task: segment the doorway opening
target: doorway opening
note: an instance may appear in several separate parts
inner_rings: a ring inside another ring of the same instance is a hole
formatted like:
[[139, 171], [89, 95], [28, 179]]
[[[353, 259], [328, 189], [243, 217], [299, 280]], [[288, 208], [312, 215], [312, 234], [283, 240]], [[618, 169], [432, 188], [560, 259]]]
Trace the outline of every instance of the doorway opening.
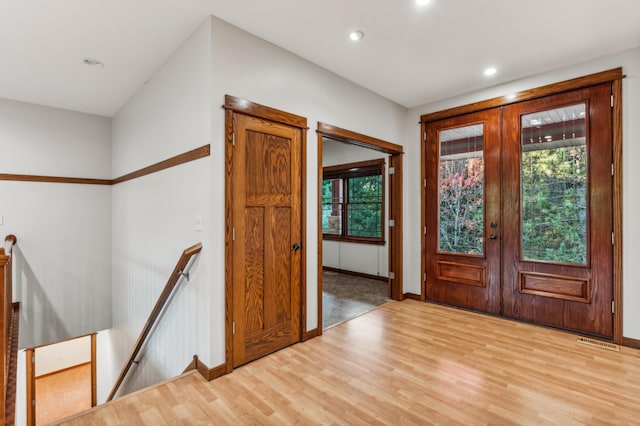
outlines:
[[322, 219], [323, 251], [322, 265], [323, 269], [322, 316], [324, 329], [365, 313], [389, 300], [388, 268], [388, 229], [384, 223], [389, 214], [386, 210], [388, 194], [387, 155], [370, 149], [340, 142], [324, 137], [323, 143]]
[[27, 425], [31, 426], [48, 424], [90, 408], [96, 405], [96, 333], [55, 343], [25, 349], [26, 363]]
[[403, 300], [402, 271], [402, 146], [318, 122], [318, 203], [318, 334], [322, 334], [322, 329], [364, 313], [391, 299]]

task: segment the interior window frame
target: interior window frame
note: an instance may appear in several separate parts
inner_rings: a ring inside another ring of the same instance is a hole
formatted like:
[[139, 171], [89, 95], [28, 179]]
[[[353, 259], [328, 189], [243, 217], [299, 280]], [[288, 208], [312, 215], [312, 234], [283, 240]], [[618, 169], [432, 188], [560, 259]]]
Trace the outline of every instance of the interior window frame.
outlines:
[[[323, 167], [323, 182], [330, 179], [341, 179], [342, 190], [343, 196], [340, 234], [329, 234], [322, 232], [322, 236], [323, 240], [360, 243], [363, 244], [384, 245], [386, 243], [385, 234], [385, 201], [386, 197], [385, 178], [385, 158], [380, 159]], [[381, 176], [381, 198], [379, 203], [381, 208], [380, 237], [374, 237], [354, 236], [348, 234], [348, 207], [350, 203], [348, 195], [349, 179], [377, 175]], [[327, 203], [322, 202], [323, 206]]]

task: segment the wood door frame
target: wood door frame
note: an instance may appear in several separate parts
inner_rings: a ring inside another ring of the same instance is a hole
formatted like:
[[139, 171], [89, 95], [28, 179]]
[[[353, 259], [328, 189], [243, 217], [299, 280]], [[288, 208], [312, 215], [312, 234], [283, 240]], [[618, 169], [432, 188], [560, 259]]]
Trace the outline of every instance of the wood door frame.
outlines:
[[97, 405], [97, 392], [96, 347], [97, 333], [92, 333], [87, 335], [79, 336], [52, 343], [26, 348], [24, 351], [26, 364], [25, 368], [26, 378], [26, 424], [29, 426], [35, 426], [36, 422], [36, 390], [35, 385], [36, 381], [35, 370], [36, 364], [35, 353], [36, 349], [90, 336], [91, 366], [91, 406], [94, 407]]
[[390, 194], [388, 198], [389, 219], [394, 219], [395, 225], [389, 233], [389, 240], [392, 250], [389, 250], [389, 270], [394, 272], [395, 276], [391, 285], [391, 295], [393, 300], [403, 300], [405, 296], [403, 292], [403, 175], [403, 147], [399, 145], [318, 121], [317, 125], [318, 151], [318, 295], [318, 322], [317, 335], [322, 335], [322, 247], [323, 243], [322, 226], [322, 192], [323, 170], [323, 138], [327, 138], [348, 144], [370, 149], [390, 155], [389, 167], [395, 167], [395, 174], [389, 174], [388, 190]]
[[301, 250], [300, 305], [300, 334], [297, 341], [301, 341], [306, 329], [306, 224], [306, 142], [307, 120], [303, 117], [226, 94], [224, 107], [225, 111], [225, 373], [230, 373], [233, 369], [233, 249], [232, 240], [233, 217], [232, 200], [233, 158], [232, 154], [234, 141], [233, 115], [238, 113], [298, 128], [301, 130], [301, 231], [302, 246]]
[[[486, 109], [500, 107], [519, 102], [531, 100], [596, 85], [603, 83], [611, 83], [612, 87], [613, 167], [614, 172], [613, 183], [613, 230], [614, 234], [613, 257], [613, 298], [615, 305], [613, 316], [613, 341], [617, 344], [623, 344], [623, 328], [622, 317], [623, 299], [622, 266], [622, 240], [623, 236], [622, 207], [622, 81], [625, 77], [622, 72], [622, 68], [615, 68], [609, 70], [519, 92], [509, 98], [503, 96], [432, 113], [421, 115], [421, 169], [423, 185], [421, 192], [421, 225], [426, 231], [426, 211], [425, 207], [426, 195], [426, 160], [425, 156], [426, 132], [426, 125], [431, 122], [446, 118], [458, 116]], [[422, 233], [422, 243], [421, 270], [423, 278], [421, 293], [421, 301], [426, 299], [426, 234]]]

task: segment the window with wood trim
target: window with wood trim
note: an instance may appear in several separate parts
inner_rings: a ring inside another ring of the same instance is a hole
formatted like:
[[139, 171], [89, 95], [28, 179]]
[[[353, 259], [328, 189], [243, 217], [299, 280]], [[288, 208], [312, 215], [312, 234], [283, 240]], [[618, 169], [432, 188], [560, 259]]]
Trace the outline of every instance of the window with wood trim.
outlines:
[[375, 160], [327, 167], [323, 167], [322, 202], [322, 223], [323, 239], [347, 241], [376, 244], [384, 244], [384, 167], [385, 163], [384, 159]]

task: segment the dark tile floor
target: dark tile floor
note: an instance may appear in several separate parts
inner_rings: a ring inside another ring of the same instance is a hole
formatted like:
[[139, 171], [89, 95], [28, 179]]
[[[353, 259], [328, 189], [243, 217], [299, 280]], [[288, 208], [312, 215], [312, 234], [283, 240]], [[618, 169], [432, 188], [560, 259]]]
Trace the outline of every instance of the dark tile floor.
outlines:
[[323, 271], [323, 330], [344, 321], [361, 315], [389, 301], [388, 295], [388, 286], [387, 282], [327, 271]]

